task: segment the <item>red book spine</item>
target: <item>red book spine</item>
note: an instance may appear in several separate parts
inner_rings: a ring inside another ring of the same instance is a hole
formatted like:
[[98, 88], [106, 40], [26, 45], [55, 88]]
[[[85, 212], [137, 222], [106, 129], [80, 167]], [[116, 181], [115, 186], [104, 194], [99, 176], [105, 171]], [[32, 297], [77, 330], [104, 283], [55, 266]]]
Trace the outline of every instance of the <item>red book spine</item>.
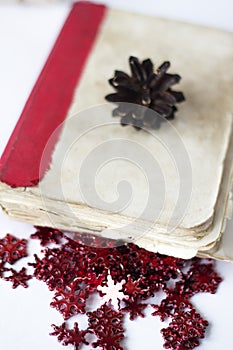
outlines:
[[26, 103], [22, 113], [5, 149], [0, 161], [0, 181], [6, 183], [12, 187], [20, 187], [35, 186], [48, 168], [50, 163], [53, 150], [57, 140], [54, 137], [54, 144], [50, 151], [42, 170], [41, 167], [41, 160], [44, 149], [47, 142], [54, 131], [65, 119], [73, 98], [73, 95], [81, 76], [86, 61], [95, 41], [106, 11], [106, 7], [102, 5], [98, 5], [87, 2], [79, 2], [74, 4], [37, 81]]

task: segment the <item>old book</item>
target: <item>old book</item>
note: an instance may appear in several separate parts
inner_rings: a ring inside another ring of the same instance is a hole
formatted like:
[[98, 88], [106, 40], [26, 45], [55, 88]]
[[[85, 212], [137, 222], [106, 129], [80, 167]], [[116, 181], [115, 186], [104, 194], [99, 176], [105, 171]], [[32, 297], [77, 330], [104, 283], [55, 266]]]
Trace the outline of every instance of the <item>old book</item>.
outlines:
[[[89, 232], [118, 240], [131, 241], [150, 250], [185, 258], [189, 258], [196, 255], [216, 257], [220, 259], [233, 260], [233, 239], [224, 236], [225, 223], [231, 212], [232, 154], [232, 34], [223, 31], [125, 12], [86, 2], [80, 2], [74, 4], [61, 32], [27, 102], [20, 118], [1, 158], [0, 173], [0, 203], [5, 212], [11, 217], [38, 225], [56, 227], [63, 230]], [[187, 100], [181, 104], [174, 120], [164, 123], [155, 131], [137, 130], [130, 126], [121, 127], [119, 118], [112, 117], [113, 105], [105, 101], [105, 96], [113, 91], [108, 82], [116, 70], [129, 71], [128, 57], [133, 55], [142, 59], [151, 58], [157, 67], [164, 61], [172, 61], [170, 71], [182, 75], [178, 90], [183, 90]]]

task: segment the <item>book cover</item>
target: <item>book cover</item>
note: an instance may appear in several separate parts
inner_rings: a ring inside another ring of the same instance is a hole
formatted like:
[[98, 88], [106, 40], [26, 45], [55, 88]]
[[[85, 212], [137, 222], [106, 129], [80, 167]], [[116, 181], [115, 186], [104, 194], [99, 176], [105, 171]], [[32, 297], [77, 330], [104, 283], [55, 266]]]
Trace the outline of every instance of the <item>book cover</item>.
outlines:
[[[197, 254], [231, 260], [232, 258], [220, 242], [226, 220], [231, 210], [230, 192], [232, 179], [232, 103], [231, 98], [232, 80], [230, 73], [232, 66], [232, 37], [230, 33], [213, 29], [125, 12], [86, 2], [79, 2], [74, 4], [61, 32], [35, 85], [3, 154], [0, 165], [0, 202], [4, 210], [12, 217], [38, 225], [55, 227], [68, 231], [86, 231], [121, 240], [131, 241], [150, 250], [182, 257], [189, 258]], [[172, 62], [169, 72], [181, 74], [182, 80], [176, 89], [184, 92], [186, 101], [180, 105], [174, 120], [163, 123], [157, 131], [137, 130], [131, 126], [121, 127], [120, 118], [111, 116], [115, 106], [105, 100], [106, 95], [114, 92], [108, 81], [114, 74], [115, 69], [129, 73], [128, 59], [131, 55], [143, 60], [150, 58], [158, 68], [164, 61]], [[228, 247], [230, 238], [226, 238]]]

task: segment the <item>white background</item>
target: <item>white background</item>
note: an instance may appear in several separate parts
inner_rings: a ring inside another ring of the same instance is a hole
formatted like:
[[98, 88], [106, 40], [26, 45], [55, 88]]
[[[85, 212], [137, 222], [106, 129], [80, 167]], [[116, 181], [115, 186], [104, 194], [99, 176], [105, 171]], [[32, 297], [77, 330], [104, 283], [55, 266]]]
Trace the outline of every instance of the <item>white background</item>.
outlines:
[[[70, 1], [55, 1], [51, 4], [41, 5], [33, 5], [36, 1], [31, 0], [31, 4], [17, 4], [13, 1], [7, 1], [0, 0], [0, 140], [0, 153], [2, 152], [21, 111], [28, 95], [39, 73], [63, 22], [68, 12]], [[43, 349], [50, 350], [62, 349], [54, 337], [48, 337], [51, 323], [62, 324], [62, 317], [55, 310], [50, 308], [51, 294], [43, 283], [34, 280], [29, 282], [30, 288], [24, 289], [20, 287], [15, 290], [11, 289], [10, 283], [0, 281], [0, 349], [9, 350], [39, 350]], [[231, 0], [189, 0], [127, 0], [109, 0], [102, 2], [126, 9], [213, 26], [233, 31], [233, 4]], [[233, 305], [232, 299], [233, 291], [233, 267], [230, 263], [217, 262], [217, 268], [224, 281], [220, 286], [216, 295], [203, 294], [193, 298], [193, 302], [204, 317], [211, 322], [205, 339], [199, 349], [206, 350], [232, 349]], [[128, 350], [147, 350], [162, 349], [162, 338], [159, 332], [162, 326], [157, 318], [148, 317], [134, 322], [127, 321], [127, 337], [124, 348]], [[10, 221], [4, 215], [0, 213], [0, 238], [9, 232], [21, 237], [27, 237], [33, 230], [32, 226]], [[40, 249], [37, 242], [32, 242], [29, 248], [30, 252]], [[228, 225], [227, 230], [233, 231], [233, 220]], [[24, 266], [27, 260], [23, 259], [16, 267]]]

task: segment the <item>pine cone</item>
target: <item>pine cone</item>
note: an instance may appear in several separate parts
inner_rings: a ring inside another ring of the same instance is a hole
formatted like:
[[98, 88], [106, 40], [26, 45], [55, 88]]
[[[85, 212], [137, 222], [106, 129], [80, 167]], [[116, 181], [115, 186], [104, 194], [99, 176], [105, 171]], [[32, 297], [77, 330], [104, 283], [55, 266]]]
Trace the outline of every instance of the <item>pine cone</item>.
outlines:
[[[174, 115], [177, 110], [175, 104], [185, 100], [183, 92], [174, 91], [170, 88], [179, 82], [181, 78], [178, 74], [168, 74], [167, 71], [170, 66], [170, 62], [165, 62], [154, 72], [153, 62], [149, 59], [146, 59], [141, 62], [135, 57], [129, 57], [129, 63], [131, 71], [131, 76], [121, 71], [115, 71], [115, 74], [113, 78], [109, 80], [110, 84], [117, 92], [106, 96], [106, 100], [117, 104], [118, 106], [113, 112], [113, 116], [121, 116], [121, 125], [133, 125], [136, 129], [147, 128], [158, 129], [164, 117], [169, 120], [174, 118]], [[147, 109], [136, 107], [140, 106], [149, 107]], [[158, 113], [151, 112], [153, 111]]]

